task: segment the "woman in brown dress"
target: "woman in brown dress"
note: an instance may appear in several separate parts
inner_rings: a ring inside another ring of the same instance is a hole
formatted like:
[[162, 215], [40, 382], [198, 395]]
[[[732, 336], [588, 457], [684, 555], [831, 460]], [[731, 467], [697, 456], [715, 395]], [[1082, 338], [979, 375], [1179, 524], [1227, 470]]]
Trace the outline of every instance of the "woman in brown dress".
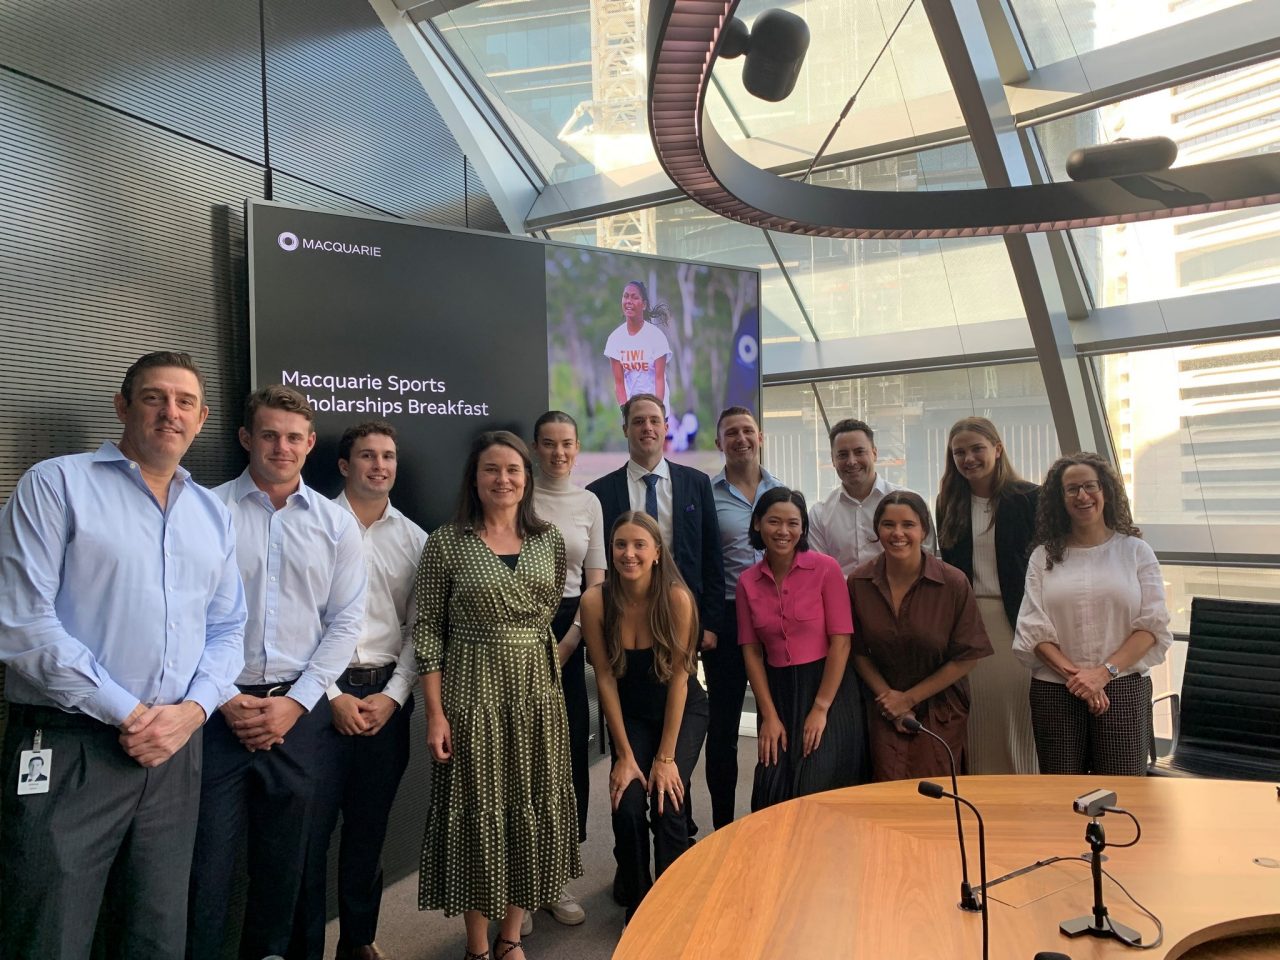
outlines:
[[923, 544], [932, 530], [929, 511], [920, 495], [901, 489], [887, 494], [878, 505], [872, 522], [884, 553], [854, 569], [848, 580], [855, 623], [852, 648], [855, 667], [872, 694], [866, 703], [873, 780], [879, 781], [948, 775], [950, 769], [946, 749], [932, 737], [907, 731], [902, 720], [911, 716], [945, 741], [955, 755], [960, 772], [964, 772], [964, 756], [970, 699], [967, 676], [978, 660], [992, 653], [971, 586], [963, 572], [924, 552]]

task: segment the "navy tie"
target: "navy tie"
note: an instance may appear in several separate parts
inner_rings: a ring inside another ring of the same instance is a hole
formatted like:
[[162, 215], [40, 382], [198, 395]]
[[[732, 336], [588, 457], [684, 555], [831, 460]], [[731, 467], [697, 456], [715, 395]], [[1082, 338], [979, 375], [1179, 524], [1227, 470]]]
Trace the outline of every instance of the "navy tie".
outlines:
[[653, 518], [655, 522], [658, 521], [657, 485], [660, 478], [657, 474], [651, 473], [646, 475], [642, 478], [646, 486], [645, 495], [645, 503], [644, 508], [645, 512]]

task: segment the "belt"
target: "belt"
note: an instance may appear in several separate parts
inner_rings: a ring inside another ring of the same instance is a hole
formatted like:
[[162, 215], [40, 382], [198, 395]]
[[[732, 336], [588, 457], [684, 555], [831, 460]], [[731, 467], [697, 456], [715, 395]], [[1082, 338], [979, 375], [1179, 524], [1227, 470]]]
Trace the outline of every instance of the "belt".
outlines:
[[352, 686], [384, 686], [394, 673], [397, 665], [394, 661], [382, 666], [369, 668], [361, 667], [351, 667], [341, 675], [340, 680]]
[[10, 703], [8, 715], [10, 724], [18, 727], [37, 728], [45, 727], [119, 731], [114, 725], [106, 723], [83, 713], [70, 713], [55, 707], [16, 703]]
[[237, 684], [238, 690], [242, 693], [256, 697], [278, 697], [286, 695], [295, 681], [289, 681], [275, 684], [241, 685]]

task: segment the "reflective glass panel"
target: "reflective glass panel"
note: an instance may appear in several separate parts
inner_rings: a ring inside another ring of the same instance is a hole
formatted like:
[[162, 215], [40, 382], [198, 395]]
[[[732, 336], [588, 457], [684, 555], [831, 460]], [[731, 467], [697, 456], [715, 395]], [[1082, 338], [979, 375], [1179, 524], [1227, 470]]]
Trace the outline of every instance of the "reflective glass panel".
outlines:
[[764, 431], [766, 435], [766, 461], [770, 470], [790, 485], [799, 487], [812, 502], [828, 494], [839, 482], [830, 461], [827, 425], [848, 417], [862, 419], [873, 428], [879, 456], [877, 470], [889, 480], [919, 492], [932, 507], [945, 464], [947, 435], [953, 423], [966, 415], [988, 416], [1000, 430], [1011, 461], [1025, 478], [1039, 481], [1059, 452], [1040, 367], [1030, 363], [1012, 364], [764, 387]]
[[1141, 36], [1249, 1], [1245, 0], [1009, 0], [1033, 60], [1038, 66], [1052, 63]]
[[[1280, 204], [1224, 212], [1073, 231], [1072, 236], [1095, 304], [1106, 306], [1280, 282]], [[1176, 167], [1280, 150], [1280, 60], [1274, 60], [1209, 78], [1182, 84], [1086, 113], [1042, 124], [1033, 128], [1054, 180], [1065, 179], [1065, 161], [1076, 147], [1158, 135], [1168, 136], [1180, 145]]]
[[1137, 524], [1158, 551], [1261, 555], [1280, 554], [1280, 350], [1280, 336], [1247, 340], [1174, 347], [1093, 358], [1112, 439]]

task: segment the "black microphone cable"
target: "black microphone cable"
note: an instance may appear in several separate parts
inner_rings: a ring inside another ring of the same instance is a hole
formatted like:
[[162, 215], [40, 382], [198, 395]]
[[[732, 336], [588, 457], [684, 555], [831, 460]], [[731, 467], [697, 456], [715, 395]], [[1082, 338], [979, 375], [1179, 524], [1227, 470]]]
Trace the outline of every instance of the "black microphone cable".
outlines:
[[[902, 724], [909, 731], [918, 733], [922, 732], [941, 743], [949, 755], [952, 793], [958, 795], [954, 805], [962, 868], [961, 899], [959, 905], [960, 909], [976, 913], [982, 906], [973, 892], [969, 879], [966, 847], [961, 815], [955, 757], [948, 743], [941, 737], [921, 724], [918, 719], [912, 716], [902, 717]], [[986, 899], [985, 879], [981, 897]]]

